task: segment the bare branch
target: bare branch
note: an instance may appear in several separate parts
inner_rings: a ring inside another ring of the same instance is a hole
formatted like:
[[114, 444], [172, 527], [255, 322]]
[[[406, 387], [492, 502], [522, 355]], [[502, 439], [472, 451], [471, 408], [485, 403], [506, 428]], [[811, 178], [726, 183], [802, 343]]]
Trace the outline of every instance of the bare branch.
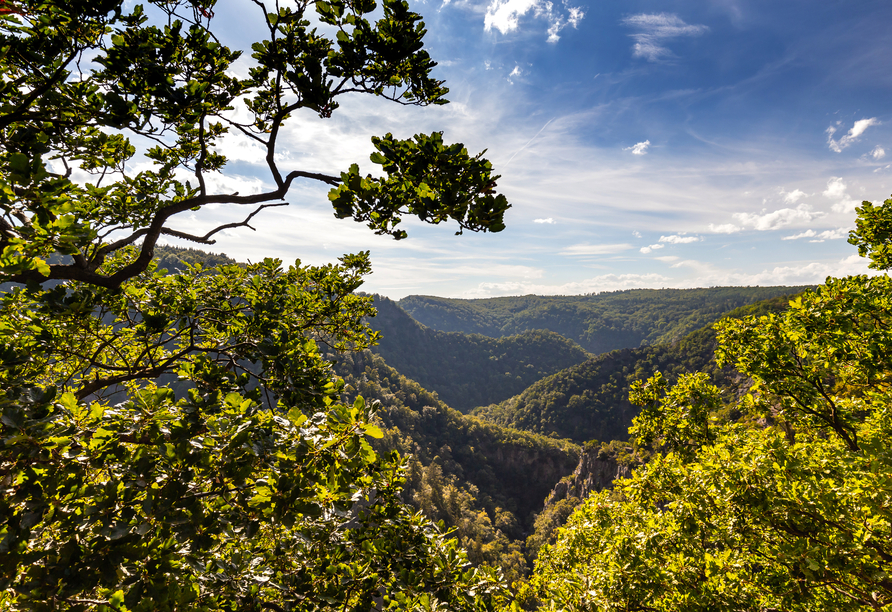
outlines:
[[266, 208], [273, 207], [288, 206], [287, 202], [277, 203], [263, 204], [250, 214], [244, 221], [225, 224], [217, 227], [206, 234], [202, 237], [192, 235], [166, 228], [162, 229], [163, 234], [203, 244], [215, 244], [215, 240], [210, 240], [210, 237], [223, 230], [240, 227], [247, 227], [253, 231], [257, 231], [249, 223], [253, 217]]

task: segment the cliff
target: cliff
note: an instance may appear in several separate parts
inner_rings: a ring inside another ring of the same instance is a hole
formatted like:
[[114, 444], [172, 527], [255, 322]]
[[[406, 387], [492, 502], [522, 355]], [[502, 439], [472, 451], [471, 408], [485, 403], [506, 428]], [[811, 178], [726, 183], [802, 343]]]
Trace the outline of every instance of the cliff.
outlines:
[[625, 478], [631, 476], [631, 461], [618, 459], [616, 454], [607, 452], [603, 447], [593, 446], [584, 449], [577, 466], [571, 475], [562, 479], [554, 487], [545, 502], [545, 508], [565, 499], [576, 498], [583, 501], [590, 493], [612, 487], [613, 481], [618, 478]]

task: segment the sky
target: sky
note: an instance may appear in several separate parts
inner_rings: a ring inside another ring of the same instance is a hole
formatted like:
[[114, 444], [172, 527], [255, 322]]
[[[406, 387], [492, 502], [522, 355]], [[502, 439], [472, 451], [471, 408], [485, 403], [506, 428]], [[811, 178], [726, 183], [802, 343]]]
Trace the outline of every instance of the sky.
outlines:
[[[288, 195], [289, 207], [264, 210], [247, 229], [227, 230], [210, 250], [253, 262], [268, 256], [311, 264], [331, 263], [345, 253], [369, 250], [374, 270], [362, 289], [398, 299], [410, 294], [468, 298], [531, 294], [579, 294], [637, 288], [812, 284], [833, 276], [868, 273], [866, 263], [846, 240], [861, 200], [880, 203], [892, 194], [892, 34], [892, 2], [850, 0], [426, 0], [409, 4], [426, 19], [428, 51], [439, 64], [433, 74], [447, 82], [450, 105], [415, 109], [364, 96], [346, 99], [329, 120], [312, 113], [297, 116], [280, 138], [280, 167], [337, 174], [356, 161], [363, 172], [372, 172], [370, 136], [391, 132], [401, 139], [420, 132], [443, 131], [445, 140], [464, 143], [472, 155], [484, 150], [500, 177], [497, 188], [511, 201], [503, 233], [455, 235], [456, 225], [427, 226], [416, 220], [403, 222], [410, 237], [401, 241], [375, 235], [362, 224], [334, 218], [323, 184], [298, 184]], [[213, 184], [218, 191], [256, 192], [271, 185], [258, 148], [234, 136], [220, 146], [231, 162]], [[226, 43], [246, 45], [264, 34], [251, 2], [219, 2], [212, 25]], [[246, 211], [221, 207], [178, 218], [175, 227], [194, 231], [243, 217]]]

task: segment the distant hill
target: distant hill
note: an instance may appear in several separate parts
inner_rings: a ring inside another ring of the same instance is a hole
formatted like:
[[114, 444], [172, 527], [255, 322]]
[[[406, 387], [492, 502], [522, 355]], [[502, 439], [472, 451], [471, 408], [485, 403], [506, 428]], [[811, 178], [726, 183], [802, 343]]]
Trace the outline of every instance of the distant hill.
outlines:
[[630, 290], [583, 296], [523, 296], [467, 300], [420, 296], [409, 296], [399, 301], [399, 305], [416, 320], [429, 327], [443, 331], [483, 334], [495, 338], [513, 335], [535, 329], [550, 330], [571, 339], [594, 355], [620, 349], [671, 342], [716, 321], [735, 308], [783, 295], [798, 293], [807, 287], [717, 287], [706, 289], [690, 289]]
[[448, 333], [428, 328], [415, 321], [395, 302], [385, 297], [375, 296], [377, 316], [369, 321], [372, 328], [381, 332], [380, 344], [372, 349], [391, 366], [427, 389], [436, 392], [447, 405], [463, 411], [504, 400], [521, 392], [535, 382], [568, 367], [585, 361], [592, 356], [577, 344], [554, 332], [535, 330], [508, 337], [494, 338], [478, 334]]
[[224, 253], [211, 253], [198, 249], [183, 247], [155, 245], [154, 254], [159, 267], [166, 269], [170, 272], [178, 272], [186, 269], [186, 264], [192, 265], [199, 264], [206, 268], [221, 265], [238, 263]]
[[[732, 369], [719, 370], [714, 362], [715, 332], [708, 325], [675, 343], [612, 351], [557, 373], [536, 383], [519, 395], [497, 404], [475, 409], [472, 413], [492, 423], [542, 434], [571, 439], [579, 443], [594, 440], [624, 440], [628, 438], [628, 428], [639, 409], [628, 401], [629, 389], [633, 381], [645, 379], [659, 370], [671, 380], [686, 372], [706, 371], [712, 373], [715, 384], [732, 391], [743, 382]], [[774, 298], [734, 310], [728, 316], [735, 317], [784, 310], [790, 296]]]

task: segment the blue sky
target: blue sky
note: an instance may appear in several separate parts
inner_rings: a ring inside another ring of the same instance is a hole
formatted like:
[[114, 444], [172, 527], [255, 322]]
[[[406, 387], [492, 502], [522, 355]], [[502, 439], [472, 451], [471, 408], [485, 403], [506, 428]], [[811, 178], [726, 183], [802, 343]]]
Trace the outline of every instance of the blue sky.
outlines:
[[[892, 35], [892, 3], [876, 1], [661, 1], [429, 0], [412, 4], [426, 18], [430, 54], [440, 63], [435, 72], [450, 88], [450, 106], [422, 109], [401, 107], [376, 99], [351, 98], [328, 120], [298, 116], [281, 141], [281, 167], [338, 173], [355, 161], [371, 172], [369, 136], [390, 131], [399, 137], [442, 129], [447, 140], [464, 142], [472, 153], [485, 149], [512, 204], [503, 233], [454, 236], [455, 227], [407, 222], [409, 238], [399, 242], [373, 235], [360, 224], [334, 219], [322, 186], [300, 184], [289, 196], [290, 207], [264, 211], [251, 230], [228, 231], [214, 248], [236, 258], [256, 260], [265, 256], [323, 264], [346, 252], [370, 249], [374, 270], [364, 289], [397, 298], [410, 294], [474, 297], [526, 294], [575, 294], [629, 288], [820, 283], [826, 276], [868, 271], [846, 238], [860, 200], [881, 201], [892, 194]], [[222, 148], [233, 160], [217, 189], [250, 192], [269, 184], [257, 149], [234, 137]], [[218, 4], [214, 27], [242, 42], [261, 33], [249, 3]], [[194, 230], [244, 213], [215, 208], [177, 222]]]

